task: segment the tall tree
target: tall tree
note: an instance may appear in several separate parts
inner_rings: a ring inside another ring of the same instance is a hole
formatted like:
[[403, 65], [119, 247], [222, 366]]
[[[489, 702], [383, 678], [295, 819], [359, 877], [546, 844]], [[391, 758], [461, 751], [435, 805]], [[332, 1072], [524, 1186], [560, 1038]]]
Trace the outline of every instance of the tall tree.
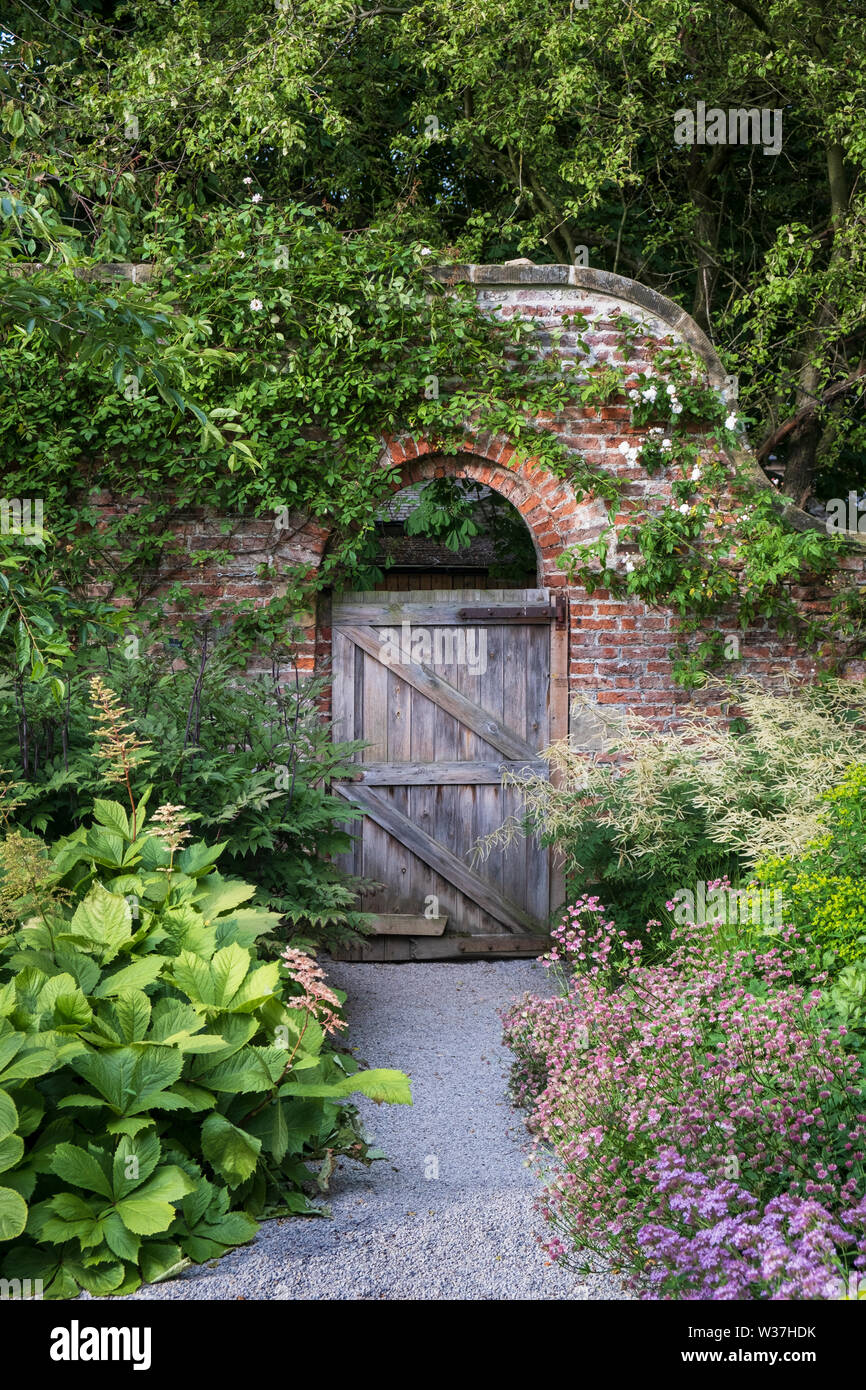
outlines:
[[[58, 207], [98, 256], [140, 256], [177, 215], [207, 243], [208, 215], [249, 189], [273, 204], [300, 202], [323, 210], [344, 232], [382, 225], [454, 255], [491, 260], [522, 254], [541, 262], [581, 260], [646, 281], [690, 308], [736, 374], [763, 453], [784, 459], [787, 491], [802, 503], [812, 491], [865, 481], [863, 386], [866, 223], [863, 188], [866, 140], [859, 117], [866, 92], [866, 0], [763, 0], [641, 0], [640, 5], [576, 5], [570, 0], [413, 0], [390, 6], [338, 0], [195, 0], [29, 5], [10, 0], [6, 65], [9, 113], [38, 112], [43, 132], [16, 136], [18, 165], [38, 156], [48, 135], [69, 160], [56, 179]], [[704, 107], [781, 113], [781, 149], [770, 154], [763, 143], [676, 144], [676, 112]], [[26, 78], [11, 71], [16, 62], [29, 63]]]

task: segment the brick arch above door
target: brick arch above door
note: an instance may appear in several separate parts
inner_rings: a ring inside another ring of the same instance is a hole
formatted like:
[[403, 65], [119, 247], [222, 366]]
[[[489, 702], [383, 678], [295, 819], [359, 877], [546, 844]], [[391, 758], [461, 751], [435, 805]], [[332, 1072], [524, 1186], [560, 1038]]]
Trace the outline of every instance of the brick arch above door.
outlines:
[[517, 463], [517, 452], [507, 438], [483, 436], [477, 439], [469, 438], [460, 453], [448, 456], [426, 442], [403, 437], [389, 441], [381, 457], [381, 466], [393, 472], [392, 491], [396, 493], [416, 483], [442, 477], [469, 479], [487, 486], [512, 504], [521, 516], [530, 534], [536, 551], [540, 585], [557, 587], [565, 584], [565, 577], [557, 565], [558, 556], [579, 536], [579, 505], [570, 486], [530, 459]]

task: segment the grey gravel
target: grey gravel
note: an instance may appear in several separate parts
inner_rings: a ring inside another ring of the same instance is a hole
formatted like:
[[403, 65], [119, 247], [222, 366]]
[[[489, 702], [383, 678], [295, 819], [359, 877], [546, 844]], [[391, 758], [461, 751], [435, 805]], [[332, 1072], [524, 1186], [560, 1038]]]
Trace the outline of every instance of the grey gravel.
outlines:
[[507, 1102], [505, 1086], [509, 1057], [500, 1043], [499, 1009], [527, 989], [547, 993], [548, 975], [533, 961], [486, 961], [461, 963], [334, 963], [327, 973], [348, 995], [349, 1036], [358, 1059], [371, 1066], [399, 1067], [412, 1077], [414, 1106], [378, 1106], [362, 1097], [360, 1104], [368, 1128], [389, 1157], [368, 1168], [345, 1160], [333, 1176], [329, 1199], [334, 1219], [290, 1218], [266, 1222], [253, 1243], [233, 1251], [212, 1266], [195, 1266], [174, 1281], [143, 1287], [134, 1298], [155, 1299], [448, 1300], [622, 1299], [628, 1297], [616, 1276], [602, 1268], [588, 1278], [549, 1264], [533, 1233], [542, 1222], [532, 1209], [540, 1181], [525, 1165], [530, 1143], [521, 1117]]

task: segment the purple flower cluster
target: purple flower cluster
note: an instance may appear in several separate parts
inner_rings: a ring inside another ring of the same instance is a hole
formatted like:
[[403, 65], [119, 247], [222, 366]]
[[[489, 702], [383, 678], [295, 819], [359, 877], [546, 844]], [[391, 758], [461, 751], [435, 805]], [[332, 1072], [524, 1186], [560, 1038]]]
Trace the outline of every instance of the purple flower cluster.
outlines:
[[[750, 1192], [730, 1180], [712, 1181], [705, 1173], [690, 1170], [684, 1157], [669, 1149], [660, 1153], [655, 1169], [656, 1189], [666, 1208], [666, 1221], [649, 1224], [638, 1231], [639, 1248], [648, 1261], [646, 1298], [689, 1300], [735, 1300], [739, 1299], [800, 1300], [838, 1298], [841, 1280], [840, 1254], [854, 1254], [866, 1217], [866, 1202], [841, 1214], [838, 1220], [817, 1200], [784, 1194], [770, 1199], [763, 1208]], [[862, 1255], [854, 1257], [862, 1266]]]
[[[538, 1205], [553, 1229], [546, 1246], [552, 1258], [564, 1258], [573, 1247], [617, 1253], [622, 1263], [664, 1298], [669, 1288], [704, 1289], [697, 1297], [806, 1297], [847, 1265], [866, 1268], [864, 1233], [845, 1230], [843, 1217], [863, 1196], [866, 1125], [858, 1059], [844, 1050], [844, 1031], [821, 1022], [819, 990], [795, 983], [806, 957], [792, 929], [781, 932], [778, 946], [761, 952], [729, 947], [719, 923], [687, 924], [674, 934], [673, 952], [663, 963], [643, 965], [641, 945], [618, 930], [596, 898], [583, 898], [566, 913], [547, 961], [561, 974], [562, 994], [549, 1000], [526, 996], [504, 1015], [506, 1041], [517, 1057], [512, 1092], [529, 1107], [537, 1157], [554, 1156], [555, 1170]], [[764, 1293], [727, 1292], [755, 1287]]]

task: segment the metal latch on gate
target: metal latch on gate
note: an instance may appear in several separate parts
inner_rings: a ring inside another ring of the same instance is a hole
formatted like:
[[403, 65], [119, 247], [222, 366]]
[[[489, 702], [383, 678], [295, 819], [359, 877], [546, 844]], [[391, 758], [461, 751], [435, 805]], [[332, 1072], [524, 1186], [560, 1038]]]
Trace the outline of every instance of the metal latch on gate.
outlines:
[[567, 601], [566, 596], [562, 591], [557, 591], [554, 597], [553, 609], [555, 617], [555, 627], [559, 630], [565, 629], [567, 622]]

